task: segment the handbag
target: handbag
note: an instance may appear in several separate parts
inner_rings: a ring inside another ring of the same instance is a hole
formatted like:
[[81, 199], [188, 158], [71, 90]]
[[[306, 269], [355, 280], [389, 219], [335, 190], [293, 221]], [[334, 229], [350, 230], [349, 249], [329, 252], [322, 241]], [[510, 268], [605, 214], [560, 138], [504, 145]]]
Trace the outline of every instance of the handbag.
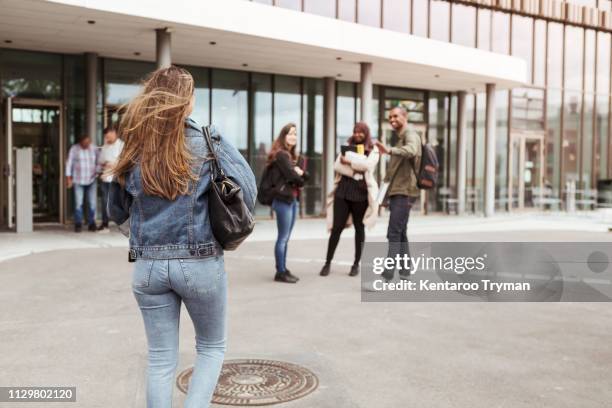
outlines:
[[224, 250], [235, 250], [252, 232], [255, 224], [254, 217], [244, 201], [242, 189], [237, 183], [225, 174], [221, 166], [210, 135], [210, 128], [206, 126], [203, 131], [211, 156], [211, 186], [208, 192], [208, 204], [209, 218], [213, 235]]

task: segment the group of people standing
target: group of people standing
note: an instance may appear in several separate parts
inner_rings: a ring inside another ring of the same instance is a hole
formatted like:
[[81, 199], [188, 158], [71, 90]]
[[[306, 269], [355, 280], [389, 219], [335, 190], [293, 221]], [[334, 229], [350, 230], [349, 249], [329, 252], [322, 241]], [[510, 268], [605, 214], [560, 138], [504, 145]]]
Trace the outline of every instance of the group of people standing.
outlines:
[[[109, 213], [107, 207], [107, 200], [110, 184], [112, 180], [112, 170], [124, 146], [124, 142], [119, 138], [116, 128], [108, 127], [103, 130], [104, 144], [101, 148], [94, 145], [89, 135], [82, 135], [77, 143], [72, 146], [69, 151], [65, 169], [66, 181], [66, 186], [73, 189], [74, 195], [74, 232], [81, 232], [84, 218], [84, 202], [87, 202], [87, 220], [88, 230], [93, 232], [108, 229], [109, 223]], [[102, 225], [96, 226], [97, 190], [99, 178], [103, 205], [102, 214]]]
[[[354, 259], [348, 276], [358, 276], [365, 235], [365, 227], [373, 227], [376, 222], [380, 204], [388, 206], [390, 214], [387, 235], [389, 243], [389, 257], [408, 252], [407, 226], [411, 209], [419, 195], [416, 172], [419, 168], [422, 152], [421, 140], [415, 132], [409, 131], [406, 110], [400, 106], [391, 109], [388, 119], [397, 140], [392, 148], [379, 141], [374, 141], [368, 125], [363, 122], [356, 123], [351, 136], [336, 159], [334, 165], [335, 176], [333, 189], [328, 195], [326, 203], [327, 225], [330, 232], [325, 263], [320, 272], [320, 276], [329, 276], [331, 269], [331, 264], [343, 230], [353, 224], [355, 231], [355, 246]], [[279, 282], [296, 283], [300, 279], [287, 269], [287, 248], [299, 208], [300, 190], [308, 178], [304, 159], [296, 153], [297, 135], [295, 124], [289, 123], [282, 128], [271, 149], [260, 187], [260, 202], [266, 204], [270, 202], [276, 217], [278, 232], [275, 248], [276, 271], [274, 280]], [[381, 155], [389, 155], [390, 159], [384, 181], [383, 197], [379, 197], [379, 188], [374, 174]], [[382, 276], [389, 281], [393, 278], [394, 270], [387, 270]]]
[[[121, 142], [113, 130], [105, 131], [105, 145], [99, 151], [86, 136], [71, 148], [66, 168], [67, 183], [75, 192], [75, 230], [80, 231], [83, 220], [82, 202], [85, 195], [89, 204], [88, 229], [96, 231], [95, 218], [97, 178], [102, 177], [105, 208], [104, 214], [120, 226], [129, 225], [129, 260], [134, 263], [131, 284], [133, 294], [142, 314], [148, 347], [147, 388], [147, 408], [171, 407], [179, 351], [179, 327], [181, 308], [183, 303], [194, 325], [197, 356], [185, 402], [187, 408], [208, 407], [222, 367], [226, 346], [227, 275], [224, 266], [224, 252], [216, 237], [209, 212], [211, 203], [219, 203], [219, 193], [210, 157], [218, 157], [218, 166], [241, 188], [244, 206], [252, 213], [255, 205], [255, 178], [249, 165], [237, 149], [212, 127], [202, 128], [189, 117], [196, 103], [193, 78], [187, 70], [172, 66], [152, 72], [143, 83], [141, 92], [125, 106], [120, 126]], [[418, 136], [408, 131], [406, 110], [398, 107], [391, 110], [389, 121], [397, 136], [395, 145], [390, 148], [372, 139], [367, 123], [356, 123], [352, 136], [335, 163], [335, 188], [329, 195], [328, 214], [331, 234], [329, 239], [326, 262], [321, 271], [322, 276], [329, 275], [334, 254], [343, 228], [352, 223], [355, 228], [355, 256], [350, 275], [355, 276], [358, 272], [366, 226], [372, 226], [376, 219], [380, 201], [374, 172], [381, 155], [390, 155], [389, 167], [384, 180], [390, 215], [388, 234], [390, 251], [407, 250], [407, 223], [411, 207], [419, 194], [415, 174], [421, 154], [421, 144]], [[274, 250], [276, 261], [275, 281], [294, 283], [299, 279], [287, 269], [287, 248], [298, 211], [301, 189], [308, 178], [307, 163], [296, 151], [297, 135], [295, 124], [290, 123], [283, 127], [270, 152], [262, 183], [266, 181], [266, 188], [260, 190], [275, 213], [278, 227], [278, 235]], [[217, 195], [209, 202], [211, 191]], [[108, 218], [104, 218], [102, 228], [106, 227]], [[384, 277], [392, 279], [393, 270]]]

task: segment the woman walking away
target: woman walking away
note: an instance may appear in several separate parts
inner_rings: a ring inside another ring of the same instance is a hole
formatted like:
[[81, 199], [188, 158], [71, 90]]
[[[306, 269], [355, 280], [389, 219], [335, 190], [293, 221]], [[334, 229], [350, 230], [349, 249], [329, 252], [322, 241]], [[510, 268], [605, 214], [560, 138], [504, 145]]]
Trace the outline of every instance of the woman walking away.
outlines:
[[[132, 278], [132, 290], [142, 314], [148, 343], [147, 408], [167, 408], [172, 406], [172, 395], [178, 358], [180, 309], [183, 301], [195, 328], [197, 356], [184, 407], [208, 407], [222, 366], [226, 345], [226, 297], [227, 283], [222, 249], [211, 232], [207, 194], [211, 185], [209, 151], [201, 129], [189, 116], [195, 103], [193, 78], [186, 70], [172, 66], [152, 73], [144, 83], [143, 91], [126, 106], [120, 129], [125, 146], [113, 171], [114, 177], [109, 190], [109, 211], [111, 219], [119, 225], [129, 224], [130, 261], [135, 262]], [[254, 176], [239, 152], [227, 142], [211, 127], [211, 135], [223, 170], [241, 186], [247, 206], [252, 210], [256, 191]]]
[[286, 268], [287, 251], [288, 243], [297, 215], [299, 207], [300, 189], [308, 178], [308, 174], [305, 170], [305, 164], [303, 158], [296, 153], [297, 135], [295, 124], [289, 123], [282, 128], [278, 137], [274, 142], [268, 157], [268, 177], [270, 177], [270, 183], [274, 186], [272, 194], [273, 198], [271, 205], [276, 217], [278, 232], [275, 248], [276, 274], [274, 280], [279, 282], [296, 283], [299, 279]]
[[354, 276], [358, 275], [363, 243], [365, 242], [365, 225], [371, 228], [375, 223], [378, 212], [378, 205], [377, 201], [378, 187], [373, 174], [379, 159], [379, 151], [372, 143], [369, 128], [365, 122], [359, 122], [354, 126], [353, 135], [348, 141], [348, 149], [337, 157], [334, 167], [336, 173], [335, 180], [335, 189], [330, 193], [327, 204], [327, 223], [331, 233], [328, 244], [326, 262], [319, 274], [323, 277], [330, 274], [330, 266], [343, 229], [353, 223], [355, 230], [355, 257], [349, 275]]

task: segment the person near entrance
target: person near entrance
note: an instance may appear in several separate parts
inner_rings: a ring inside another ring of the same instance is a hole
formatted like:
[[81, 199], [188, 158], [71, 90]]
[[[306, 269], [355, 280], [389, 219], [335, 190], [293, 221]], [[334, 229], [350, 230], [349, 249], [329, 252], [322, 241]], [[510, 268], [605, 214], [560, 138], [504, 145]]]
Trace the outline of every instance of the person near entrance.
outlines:
[[88, 212], [87, 216], [88, 230], [94, 232], [97, 230], [95, 221], [97, 194], [97, 185], [96, 181], [97, 171], [97, 149], [89, 135], [84, 135], [80, 137], [79, 141], [70, 148], [66, 165], [66, 184], [68, 188], [73, 188], [74, 192], [75, 207], [74, 214], [75, 232], [81, 232], [84, 214], [83, 203], [84, 199], [87, 199]]
[[358, 122], [354, 127], [352, 136], [347, 140], [347, 145], [342, 147], [343, 153], [339, 154], [334, 166], [335, 174], [334, 190], [329, 194], [327, 204], [327, 227], [331, 232], [328, 243], [326, 261], [320, 272], [321, 277], [329, 275], [333, 258], [343, 230], [352, 223], [355, 229], [355, 248], [354, 261], [348, 276], [356, 276], [359, 270], [362, 248], [365, 241], [365, 226], [374, 227], [378, 213], [378, 205], [377, 201], [378, 187], [373, 174], [378, 163], [379, 155], [378, 149], [373, 145], [368, 125], [364, 122]]
[[[407, 112], [403, 107], [399, 106], [392, 109], [389, 114], [389, 122], [393, 130], [396, 141], [394, 147], [388, 147], [378, 140], [376, 144], [381, 154], [388, 154], [390, 158], [384, 182], [388, 184], [386, 195], [390, 213], [387, 233], [388, 245], [388, 257], [394, 258], [398, 255], [410, 257], [407, 232], [410, 210], [420, 195], [420, 191], [417, 185], [416, 169], [419, 169], [422, 152], [421, 138], [414, 132], [409, 130], [407, 119]], [[395, 269], [386, 269], [381, 276], [388, 281], [393, 279]], [[404, 270], [399, 272], [402, 279], [408, 279], [411, 270]]]
[[109, 224], [108, 197], [109, 188], [113, 178], [112, 174], [112, 170], [123, 148], [124, 143], [118, 136], [116, 129], [112, 127], [108, 127], [103, 130], [104, 143], [98, 156], [98, 167], [97, 171], [100, 176], [100, 183], [102, 198], [102, 223], [98, 228], [98, 230], [108, 229]]

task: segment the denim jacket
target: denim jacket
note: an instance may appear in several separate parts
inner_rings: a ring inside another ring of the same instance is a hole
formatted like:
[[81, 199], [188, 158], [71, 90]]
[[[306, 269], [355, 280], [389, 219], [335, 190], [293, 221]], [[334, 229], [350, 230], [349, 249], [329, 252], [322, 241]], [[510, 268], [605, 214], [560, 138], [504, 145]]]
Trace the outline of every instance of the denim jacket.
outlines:
[[[145, 259], [200, 258], [222, 255], [223, 251], [212, 233], [209, 218], [207, 194], [211, 184], [211, 169], [209, 151], [201, 129], [196, 122], [189, 118], [185, 123], [186, 129], [185, 133], [188, 146], [194, 159], [192, 166], [195, 173], [199, 175], [198, 180], [190, 183], [189, 193], [178, 197], [173, 201], [160, 197], [145, 194], [142, 186], [140, 165], [135, 165], [126, 175], [123, 188], [115, 179], [110, 185], [108, 201], [108, 209], [111, 219], [119, 225], [129, 224], [129, 232], [130, 260]], [[251, 169], [239, 151], [225, 139], [211, 126], [211, 136], [223, 171], [241, 186], [246, 205], [252, 212], [255, 206], [256, 190], [256, 181]]]

